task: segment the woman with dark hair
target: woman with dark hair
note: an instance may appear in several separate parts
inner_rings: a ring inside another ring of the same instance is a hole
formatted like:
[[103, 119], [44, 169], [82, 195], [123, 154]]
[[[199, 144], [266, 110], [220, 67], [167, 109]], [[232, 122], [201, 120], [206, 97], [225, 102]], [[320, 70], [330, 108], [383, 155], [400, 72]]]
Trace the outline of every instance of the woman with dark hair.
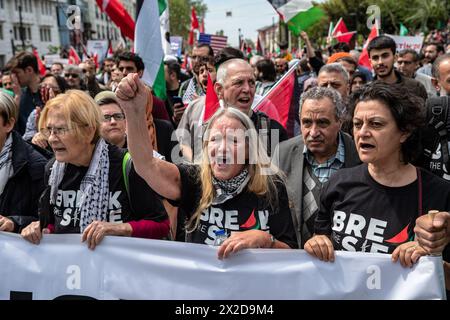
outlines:
[[353, 93], [359, 89], [365, 84], [367, 83], [367, 79], [365, 75], [361, 72], [357, 71], [351, 76], [350, 83], [350, 93]]
[[272, 88], [275, 83], [277, 74], [276, 72], [275, 65], [271, 60], [267, 59], [263, 59], [256, 63], [256, 78], [257, 78], [255, 95], [257, 94], [262, 96]]
[[359, 156], [363, 164], [353, 168], [340, 170], [330, 178], [329, 183], [322, 189], [320, 208], [315, 224], [315, 236], [305, 244], [305, 251], [325, 261], [334, 261], [334, 250], [358, 251], [365, 252], [391, 253], [394, 263], [399, 259], [403, 266], [412, 266], [426, 252], [414, 239], [414, 229], [416, 218], [430, 210], [450, 211], [450, 183], [410, 164], [420, 152], [419, 131], [424, 122], [423, 100], [415, 95], [411, 95], [400, 86], [377, 81], [364, 87], [354, 96], [349, 109], [353, 119], [354, 139]]

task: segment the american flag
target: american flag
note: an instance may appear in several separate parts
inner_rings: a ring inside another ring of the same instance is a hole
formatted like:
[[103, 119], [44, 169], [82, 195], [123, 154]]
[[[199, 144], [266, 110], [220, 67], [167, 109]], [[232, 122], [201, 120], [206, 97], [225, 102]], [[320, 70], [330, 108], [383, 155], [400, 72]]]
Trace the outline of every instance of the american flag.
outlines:
[[220, 50], [227, 46], [227, 36], [222, 36], [200, 33], [198, 43], [205, 43], [210, 45], [213, 49], [215, 54]]

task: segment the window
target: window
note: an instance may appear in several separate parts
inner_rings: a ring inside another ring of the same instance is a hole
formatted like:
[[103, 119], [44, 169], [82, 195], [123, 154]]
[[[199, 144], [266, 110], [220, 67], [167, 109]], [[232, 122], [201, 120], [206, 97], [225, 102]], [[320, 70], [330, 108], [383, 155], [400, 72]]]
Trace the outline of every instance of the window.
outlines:
[[97, 39], [100, 39], [100, 27], [97, 23], [96, 27], [97, 31], [96, 35]]
[[98, 6], [95, 6], [95, 15], [98, 20], [99, 17]]
[[40, 38], [41, 42], [51, 42], [51, 29], [48, 27], [43, 27], [41, 28], [40, 29]]
[[0, 8], [3, 9], [4, 9], [4, 0], [0, 0]]
[[3, 40], [4, 39], [3, 32], [3, 24], [0, 24], [0, 40]]
[[28, 0], [29, 4], [29, 12], [31, 12], [32, 14], [33, 10], [33, 5], [31, 0]]
[[105, 39], [105, 28], [106, 27], [102, 26], [102, 38], [100, 39]]
[[[31, 40], [31, 27], [29, 26], [23, 26], [23, 32], [24, 40]], [[21, 40], [20, 37], [20, 27], [19, 25], [15, 25], [14, 28], [14, 40]]]

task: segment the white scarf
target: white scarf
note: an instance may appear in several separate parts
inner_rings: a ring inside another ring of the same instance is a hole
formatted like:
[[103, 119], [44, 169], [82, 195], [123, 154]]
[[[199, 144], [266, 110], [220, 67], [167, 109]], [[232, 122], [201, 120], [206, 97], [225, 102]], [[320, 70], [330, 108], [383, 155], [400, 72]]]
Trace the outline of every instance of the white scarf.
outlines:
[[[87, 173], [83, 178], [80, 185], [81, 197], [79, 206], [76, 211], [80, 213], [80, 233], [83, 233], [87, 226], [94, 221], [106, 221], [109, 204], [109, 163], [108, 144], [101, 138], [96, 145]], [[58, 188], [65, 174], [66, 163], [55, 161], [52, 167], [49, 179], [49, 186], [51, 186], [50, 199], [50, 204], [55, 204], [56, 202]]]
[[12, 159], [12, 134], [10, 133], [7, 138], [3, 147], [0, 153], [0, 195], [2, 194], [7, 183], [9, 179], [13, 174]]

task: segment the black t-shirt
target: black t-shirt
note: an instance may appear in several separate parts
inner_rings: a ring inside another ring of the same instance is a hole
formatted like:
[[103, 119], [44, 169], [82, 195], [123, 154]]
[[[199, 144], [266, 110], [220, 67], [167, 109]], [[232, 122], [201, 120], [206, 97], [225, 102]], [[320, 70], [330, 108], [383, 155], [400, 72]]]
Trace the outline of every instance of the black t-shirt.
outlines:
[[[233, 198], [217, 205], [212, 205], [202, 213], [198, 228], [191, 234], [190, 241], [196, 243], [213, 245], [215, 238], [214, 231], [225, 228], [228, 234], [232, 231], [261, 230], [269, 232], [278, 240], [284, 242], [293, 248], [297, 248], [297, 242], [292, 221], [290, 210], [288, 206], [288, 198], [286, 189], [283, 183], [276, 182], [278, 200], [276, 205], [270, 206], [265, 199], [245, 190]], [[188, 165], [182, 164], [178, 166], [181, 178], [181, 198], [178, 204], [185, 211], [188, 219], [195, 213], [201, 197], [201, 184], [199, 180], [199, 167], [194, 165]]]
[[[356, 167], [340, 170], [333, 175], [322, 190], [320, 208], [315, 224], [315, 233], [331, 235], [335, 250], [390, 253], [400, 244], [414, 239], [414, 229], [416, 219], [419, 215], [419, 185], [417, 180], [412, 183], [402, 187], [386, 187], [376, 182], [369, 174], [367, 164], [363, 164]], [[421, 169], [422, 185], [422, 212], [426, 213], [430, 210], [450, 211], [450, 183], [426, 171]]]
[[[143, 219], [157, 221], [162, 221], [168, 218], [167, 214], [159, 197], [135, 171], [134, 167], [131, 168], [129, 175], [129, 190], [131, 197], [131, 206], [125, 186], [122, 169], [122, 163], [124, 155], [126, 151], [109, 144], [109, 158], [110, 162], [109, 175], [109, 188], [110, 192], [109, 207], [107, 217], [107, 221], [120, 223], [130, 221], [137, 221]], [[40, 200], [39, 213], [44, 227], [48, 224], [53, 224], [55, 228], [55, 233], [80, 233], [80, 214], [78, 204], [80, 196], [80, 185], [83, 178], [88, 171], [88, 167], [80, 167], [70, 164], [68, 164], [63, 178], [58, 188], [58, 193], [55, 205], [50, 205], [50, 187], [47, 188]], [[53, 162], [52, 160], [46, 167], [45, 182], [47, 186], [50, 173], [50, 169]]]

